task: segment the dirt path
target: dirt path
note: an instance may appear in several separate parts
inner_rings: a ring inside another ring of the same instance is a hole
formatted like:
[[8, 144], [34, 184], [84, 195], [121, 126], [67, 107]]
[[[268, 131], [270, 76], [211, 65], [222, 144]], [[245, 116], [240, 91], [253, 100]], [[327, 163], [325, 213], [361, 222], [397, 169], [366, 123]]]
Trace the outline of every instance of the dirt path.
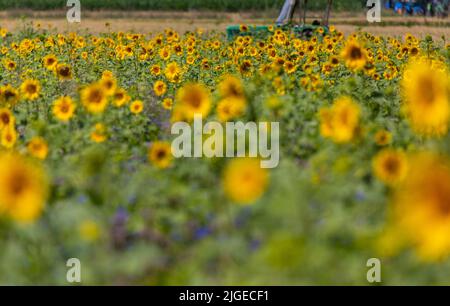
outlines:
[[[229, 14], [231, 13], [197, 12], [176, 13], [166, 12], [82, 12], [82, 19], [80, 24], [71, 24], [66, 21], [64, 11], [39, 12], [27, 11], [9, 11], [0, 13], [0, 26], [13, 30], [20, 29], [25, 21], [32, 21], [35, 25], [40, 24], [42, 28], [50, 28], [59, 32], [71, 31], [97, 33], [108, 31], [133, 31], [141, 33], [152, 33], [159, 32], [167, 28], [171, 28], [181, 33], [201, 28], [207, 31], [224, 31], [229, 24], [270, 24], [274, 21], [273, 13], [259, 14], [255, 13]], [[330, 23], [347, 34], [359, 29], [378, 35], [403, 35], [410, 33], [422, 37], [429, 34], [437, 38], [444, 36], [448, 38], [450, 33], [450, 19], [441, 20], [433, 19], [426, 20], [422, 17], [415, 17], [401, 18], [394, 16], [384, 16], [381, 24], [371, 24], [365, 21], [365, 14], [337, 13], [332, 16]], [[24, 20], [18, 16], [28, 16]]]

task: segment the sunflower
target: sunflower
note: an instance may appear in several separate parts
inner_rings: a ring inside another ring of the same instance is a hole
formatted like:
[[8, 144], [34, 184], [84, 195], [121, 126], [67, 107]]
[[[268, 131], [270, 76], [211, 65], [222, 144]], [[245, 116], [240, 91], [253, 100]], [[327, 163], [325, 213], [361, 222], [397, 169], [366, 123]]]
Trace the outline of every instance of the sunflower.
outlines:
[[114, 75], [112, 71], [108, 70], [104, 70], [102, 73], [102, 74], [101, 78], [103, 79], [107, 79], [114, 78]]
[[14, 71], [16, 69], [17, 65], [14, 61], [7, 59], [5, 60], [4, 61], [4, 66], [7, 70], [12, 71]]
[[162, 48], [159, 52], [159, 56], [160, 56], [162, 60], [166, 61], [170, 58], [171, 54], [171, 52], [169, 48], [165, 47], [166, 48]]
[[94, 128], [90, 135], [91, 140], [97, 143], [101, 143], [107, 140], [107, 130], [104, 124], [100, 123], [96, 123], [98, 124], [95, 124]]
[[107, 105], [107, 97], [102, 86], [98, 83], [94, 83], [81, 91], [81, 99], [82, 103], [89, 113], [102, 113], [105, 109]]
[[1, 153], [0, 156], [0, 183], [0, 213], [20, 222], [30, 222], [39, 217], [44, 207], [48, 191], [48, 182], [45, 174], [41, 166], [31, 162], [16, 153]]
[[218, 87], [220, 95], [224, 98], [227, 97], [235, 97], [240, 98], [244, 96], [244, 89], [241, 80], [234, 76], [230, 75], [226, 75], [223, 79], [219, 84]]
[[35, 138], [31, 139], [27, 146], [28, 153], [32, 155], [32, 156], [42, 160], [46, 159], [48, 152], [49, 151], [47, 142], [41, 137], [33, 137]]
[[76, 106], [71, 97], [65, 96], [63, 96], [54, 101], [53, 104], [52, 111], [55, 117], [59, 120], [65, 122], [69, 121], [73, 116], [76, 108]]
[[389, 131], [383, 130], [379, 130], [375, 135], [375, 143], [379, 146], [385, 146], [391, 143], [392, 139], [392, 135]]
[[99, 81], [100, 85], [104, 88], [104, 91], [105, 93], [108, 97], [113, 96], [117, 89], [117, 80], [112, 76], [102, 76], [101, 80]]
[[246, 107], [246, 102], [244, 99], [235, 97], [230, 97], [224, 99], [220, 101], [219, 102], [217, 106], [217, 114], [220, 121], [225, 122], [235, 118], [237, 118], [243, 115], [245, 111]]
[[5, 108], [0, 108], [0, 130], [10, 127], [14, 127], [15, 123], [15, 118], [11, 111], [9, 109]]
[[152, 65], [154, 66], [150, 67], [150, 71], [153, 76], [159, 76], [161, 73], [161, 67], [158, 65]]
[[0, 88], [0, 101], [8, 105], [12, 106], [16, 104], [19, 100], [19, 92], [9, 84]]
[[407, 173], [408, 167], [406, 156], [404, 152], [400, 150], [390, 149], [385, 149], [381, 151], [374, 157], [372, 165], [373, 165], [373, 170], [377, 178], [383, 182], [389, 185], [395, 185], [401, 182], [405, 177]]
[[9, 126], [1, 130], [1, 142], [2, 146], [8, 149], [11, 149], [15, 144], [17, 140], [17, 134], [16, 130], [14, 126]]
[[159, 97], [164, 95], [166, 93], [167, 89], [167, 85], [162, 81], [156, 81], [154, 84], [153, 88], [155, 95]]
[[319, 117], [321, 121], [321, 133], [323, 137], [330, 138], [337, 143], [343, 143], [351, 141], [357, 134], [359, 125], [360, 109], [358, 105], [349, 97], [344, 96], [336, 100], [331, 108], [324, 108], [319, 111]]
[[50, 70], [54, 70], [56, 67], [58, 63], [56, 56], [52, 54], [48, 55], [43, 58], [43, 63], [44, 67]]
[[244, 32], [244, 33], [249, 31], [249, 27], [247, 25], [243, 24], [239, 26], [239, 28], [240, 32]]
[[171, 147], [170, 143], [162, 141], [157, 141], [153, 143], [149, 149], [148, 154], [148, 158], [151, 163], [158, 168], [163, 169], [167, 168], [171, 165], [172, 161]]
[[0, 37], [5, 38], [8, 32], [9, 31], [5, 28], [0, 28]]
[[72, 69], [67, 64], [61, 63], [62, 64], [57, 64], [56, 67], [55, 72], [57, 76], [60, 80], [71, 80], [72, 78]]
[[117, 88], [113, 96], [113, 100], [114, 104], [116, 107], [120, 107], [128, 103], [129, 102], [131, 98], [126, 91], [126, 90], [122, 88]]
[[195, 114], [202, 115], [200, 116], [205, 117], [210, 113], [211, 103], [210, 94], [208, 90], [204, 85], [196, 83], [188, 83], [181, 88], [177, 93], [176, 99], [177, 101], [177, 108], [179, 107], [184, 113], [185, 117], [190, 120], [193, 119]]
[[407, 176], [403, 182], [394, 191], [391, 203], [391, 216], [392, 224], [398, 234], [398, 239], [397, 243], [402, 240], [412, 245], [421, 259], [428, 261], [435, 261], [450, 255], [450, 162], [445, 158], [429, 152], [421, 152], [413, 155], [409, 157], [410, 168]]
[[137, 101], [133, 101], [130, 105], [130, 109], [131, 113], [136, 114], [138, 114], [142, 112], [144, 107], [144, 105], [142, 101], [140, 100], [135, 100]]
[[23, 97], [28, 100], [32, 101], [37, 99], [39, 96], [41, 90], [41, 86], [38, 80], [30, 79], [29, 80], [25, 80], [20, 87], [21, 92]]
[[176, 62], [171, 62], [173, 63], [168, 64], [164, 71], [164, 73], [166, 77], [170, 82], [174, 82], [175, 83], [180, 81], [181, 75], [181, 69]]
[[165, 98], [162, 103], [163, 108], [167, 110], [171, 110], [173, 105], [173, 99], [169, 98]]
[[269, 179], [269, 174], [267, 170], [260, 167], [260, 160], [256, 158], [237, 158], [230, 161], [225, 168], [223, 176], [223, 187], [226, 195], [234, 202], [244, 205], [252, 204], [262, 196], [267, 187]]
[[344, 50], [342, 51], [341, 55], [345, 62], [347, 66], [348, 67], [353, 70], [357, 70], [362, 69], [365, 65], [367, 61], [367, 53], [365, 49], [359, 45], [356, 41], [352, 40], [349, 40], [345, 46]]
[[244, 60], [239, 66], [239, 70], [242, 75], [247, 77], [252, 75], [252, 69], [253, 65], [251, 61], [249, 60]]
[[427, 136], [438, 135], [443, 135], [447, 133], [450, 116], [450, 89], [448, 73], [446, 70], [437, 69], [433, 67], [428, 63], [424, 61], [415, 61], [410, 63], [408, 67], [405, 71], [401, 83], [402, 91], [403, 95], [404, 111], [413, 130], [418, 134]]

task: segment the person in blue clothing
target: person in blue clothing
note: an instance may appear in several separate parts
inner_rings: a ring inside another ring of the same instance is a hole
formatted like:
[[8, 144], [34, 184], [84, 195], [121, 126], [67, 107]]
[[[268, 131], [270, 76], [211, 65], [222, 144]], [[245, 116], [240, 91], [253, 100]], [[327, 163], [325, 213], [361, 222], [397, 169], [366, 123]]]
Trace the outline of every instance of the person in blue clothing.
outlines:
[[403, 14], [404, 12], [404, 5], [403, 1], [399, 0], [395, 2], [394, 7], [394, 11], [399, 14]]
[[[441, 1], [439, 0], [398, 0], [393, 4], [393, 8], [395, 12], [401, 15], [405, 14], [412, 15], [423, 15], [426, 13], [427, 9], [427, 2], [437, 1]], [[449, 0], [444, 0], [447, 1]]]

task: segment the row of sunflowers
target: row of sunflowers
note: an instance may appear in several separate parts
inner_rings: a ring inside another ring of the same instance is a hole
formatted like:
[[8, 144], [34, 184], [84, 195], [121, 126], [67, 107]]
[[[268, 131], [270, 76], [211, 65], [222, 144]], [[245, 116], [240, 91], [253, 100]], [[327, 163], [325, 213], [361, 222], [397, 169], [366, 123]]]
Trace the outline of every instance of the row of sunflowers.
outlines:
[[[180, 34], [169, 29], [157, 34], [110, 32], [99, 35], [70, 33], [55, 33], [36, 28], [14, 33], [0, 27], [0, 284], [66, 284], [67, 258], [78, 258], [82, 265], [82, 284], [218, 285], [317, 284], [366, 284], [366, 260], [379, 257], [383, 266], [383, 284], [412, 284], [449, 283], [445, 267], [450, 267], [450, 137], [448, 132], [450, 117], [450, 44], [430, 38], [376, 36], [360, 31], [347, 37], [331, 26], [329, 35], [317, 34], [306, 41], [275, 28], [266, 39], [243, 35], [229, 42], [222, 33], [197, 31]], [[196, 113], [206, 121], [278, 122], [280, 127], [280, 165], [274, 169], [262, 169], [258, 158], [174, 158], [171, 153], [171, 124], [181, 121], [191, 123]], [[243, 34], [252, 27], [240, 26]]]

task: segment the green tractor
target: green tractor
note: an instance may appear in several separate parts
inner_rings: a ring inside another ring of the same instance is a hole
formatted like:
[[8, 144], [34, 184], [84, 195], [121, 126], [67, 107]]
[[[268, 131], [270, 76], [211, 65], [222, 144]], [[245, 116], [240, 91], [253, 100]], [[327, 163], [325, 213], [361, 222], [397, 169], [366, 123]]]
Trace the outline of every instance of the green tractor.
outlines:
[[[279, 28], [285, 31], [292, 31], [297, 34], [301, 38], [308, 39], [320, 28], [322, 28], [325, 35], [329, 32], [328, 25], [329, 17], [333, 0], [328, 0], [322, 21], [315, 20], [310, 24], [306, 24], [306, 16], [308, 0], [286, 0], [283, 6], [274, 28]], [[256, 26], [250, 27], [243, 32], [239, 25], [235, 25], [227, 27], [227, 39], [232, 40], [239, 36], [251, 36], [264, 38], [271, 34], [270, 33], [269, 26]], [[299, 23], [294, 22], [294, 15], [297, 8], [299, 12]]]

